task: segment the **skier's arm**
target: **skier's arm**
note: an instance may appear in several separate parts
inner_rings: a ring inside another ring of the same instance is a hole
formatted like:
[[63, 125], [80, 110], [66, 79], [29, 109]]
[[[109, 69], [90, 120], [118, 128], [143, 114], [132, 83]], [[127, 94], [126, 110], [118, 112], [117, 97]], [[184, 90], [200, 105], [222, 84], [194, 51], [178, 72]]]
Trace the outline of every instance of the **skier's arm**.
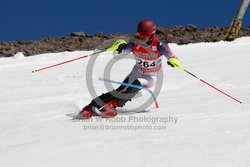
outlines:
[[161, 55], [164, 55], [168, 60], [168, 65], [169, 65], [174, 68], [179, 69], [183, 69], [183, 67], [182, 67], [180, 62], [178, 58], [174, 56], [174, 55], [166, 43], [162, 41], [159, 41], [158, 45], [158, 49]]
[[122, 48], [121, 52], [119, 52], [123, 54], [127, 54], [131, 52], [132, 52], [132, 51], [134, 44], [130, 42], [126, 44], [126, 47]]
[[161, 55], [163, 55], [168, 59], [172, 58], [176, 58], [167, 44], [168, 43], [162, 42], [164, 41], [159, 40], [158, 45], [158, 51], [159, 51]]
[[111, 51], [113, 51], [118, 54], [123, 53], [130, 53], [132, 51], [133, 47], [133, 43], [129, 42], [128, 43], [124, 40], [122, 39], [118, 39], [120, 40], [115, 41], [111, 47], [106, 50]]

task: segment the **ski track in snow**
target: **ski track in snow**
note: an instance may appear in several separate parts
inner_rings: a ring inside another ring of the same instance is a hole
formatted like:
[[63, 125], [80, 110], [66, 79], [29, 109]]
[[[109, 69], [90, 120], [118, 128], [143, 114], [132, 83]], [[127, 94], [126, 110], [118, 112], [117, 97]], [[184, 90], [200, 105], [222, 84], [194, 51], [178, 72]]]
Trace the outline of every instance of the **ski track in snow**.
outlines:
[[[170, 48], [181, 61], [184, 67], [196, 75], [244, 102], [243, 106], [216, 91], [184, 72], [170, 68], [164, 60], [163, 66], [164, 78], [161, 92], [158, 98], [160, 109], [154, 109], [153, 103], [146, 112], [137, 113], [132, 111], [133, 107], [142, 104], [150, 95], [146, 92], [142, 92], [143, 97], [138, 97], [127, 105], [116, 118], [108, 119], [75, 120], [67, 115], [77, 112], [92, 99], [86, 84], [86, 69], [89, 58], [84, 59], [47, 70], [31, 74], [32, 70], [82, 56], [92, 52], [82, 51], [42, 54], [30, 57], [17, 56], [13, 58], [0, 58], [0, 65], [1, 80], [0, 87], [0, 166], [17, 167], [91, 166], [95, 167], [100, 166], [139, 166], [150, 167], [154, 166], [183, 167], [250, 167], [250, 161], [250, 72], [249, 68], [250, 58], [250, 37], [244, 37], [232, 42], [200, 43], [179, 46], [175, 44], [170, 44]], [[97, 77], [102, 77], [105, 66], [113, 56], [109, 51], [98, 56], [93, 72], [93, 82], [98, 95], [107, 91], [103, 82], [99, 81]], [[114, 65], [110, 75], [112, 80], [122, 81], [130, 71], [135, 63], [131, 60], [121, 60]], [[104, 129], [106, 128], [128, 126], [134, 127], [144, 127], [163, 128], [159, 130], [131, 130]], [[150, 121], [159, 117], [169, 121], [165, 123], [160, 122], [154, 123]], [[134, 119], [149, 119], [149, 121], [138, 121]], [[125, 114], [130, 108], [132, 113]]]

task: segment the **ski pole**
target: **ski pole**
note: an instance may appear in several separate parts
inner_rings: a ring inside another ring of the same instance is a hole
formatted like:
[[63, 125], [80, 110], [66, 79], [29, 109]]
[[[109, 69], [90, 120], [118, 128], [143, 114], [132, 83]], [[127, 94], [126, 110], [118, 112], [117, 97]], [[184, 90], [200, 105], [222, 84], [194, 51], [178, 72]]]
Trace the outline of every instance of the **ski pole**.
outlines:
[[107, 51], [113, 51], [117, 50], [120, 45], [122, 44], [126, 44], [127, 43], [124, 39], [120, 39], [116, 41], [115, 41], [111, 47], [107, 49], [103, 49], [88, 55], [86, 55], [76, 58], [63, 62], [56, 64], [52, 65], [42, 68], [32, 71], [32, 73], [48, 69], [54, 67], [64, 64], [68, 63], [81, 59], [92, 56], [96, 54], [97, 54]]
[[97, 54], [101, 53], [107, 50], [102, 50], [88, 55], [86, 55], [76, 58], [69, 60], [59, 63], [45, 67], [32, 71], [32, 73], [33, 73], [44, 70], [54, 67], [68, 63], [81, 59], [91, 56]]
[[136, 85], [122, 82], [115, 81], [107, 79], [101, 78], [98, 79], [105, 82], [109, 82], [122, 85], [124, 86], [133, 87], [139, 89], [143, 89], [147, 91], [151, 94], [154, 99], [156, 109], [157, 108], [159, 108], [159, 105], [153, 92], [149, 89], [143, 86]]
[[168, 61], [174, 68], [182, 70], [194, 77], [207, 85], [223, 94], [232, 99], [236, 101], [241, 104], [243, 104], [242, 102], [230, 95], [217, 88], [211, 84], [200, 78], [195, 75], [187, 70], [183, 67], [181, 65], [178, 59], [174, 58], [170, 58]]
[[230, 98], [241, 104], [242, 104], [244, 103], [239, 100], [228, 94], [217, 88], [211, 84], [200, 78], [195, 75], [187, 70], [183, 68], [183, 72], [184, 71], [192, 76], [196, 78], [202, 82], [216, 90]]

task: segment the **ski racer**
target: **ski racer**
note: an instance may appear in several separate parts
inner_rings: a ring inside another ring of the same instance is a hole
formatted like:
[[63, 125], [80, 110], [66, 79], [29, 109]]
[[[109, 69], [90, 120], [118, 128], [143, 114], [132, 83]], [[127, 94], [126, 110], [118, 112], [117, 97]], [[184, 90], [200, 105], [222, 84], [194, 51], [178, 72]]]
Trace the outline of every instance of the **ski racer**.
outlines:
[[[124, 40], [118, 40], [119, 45], [115, 48], [113, 48], [116, 53], [121, 54], [127, 54], [132, 52], [136, 61], [136, 63], [131, 72], [126, 77], [123, 82], [135, 85], [142, 86], [149, 88], [154, 85], [159, 73], [159, 71], [162, 67], [162, 60], [163, 56], [167, 58], [169, 65], [175, 68], [181, 67], [180, 61], [175, 57], [170, 49], [166, 43], [156, 37], [155, 38], [156, 30], [156, 26], [154, 22], [150, 20], [141, 20], [138, 24], [137, 30], [137, 34], [136, 39], [128, 41], [128, 43]], [[139, 88], [130, 87], [121, 85], [115, 90], [105, 93], [94, 99], [86, 106], [82, 110], [79, 114], [79, 118], [85, 118], [87, 119], [97, 115], [105, 117], [115, 117], [117, 114], [116, 107], [122, 107], [136, 95], [140, 90]]]

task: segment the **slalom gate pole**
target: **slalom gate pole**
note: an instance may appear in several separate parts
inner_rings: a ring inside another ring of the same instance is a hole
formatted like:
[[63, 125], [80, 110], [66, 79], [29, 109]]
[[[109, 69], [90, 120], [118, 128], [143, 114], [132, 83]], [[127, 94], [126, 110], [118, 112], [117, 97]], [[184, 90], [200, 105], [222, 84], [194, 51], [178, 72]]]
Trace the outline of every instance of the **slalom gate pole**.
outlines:
[[192, 73], [185, 69], [183, 69], [185, 72], [196, 78], [202, 82], [216, 90], [230, 98], [237, 102], [241, 104], [242, 104], [244, 103], [239, 100], [226, 93], [219, 89], [209, 83], [202, 79], [201, 79]]
[[107, 50], [102, 50], [88, 55], [86, 55], [76, 58], [66, 61], [52, 65], [45, 67], [32, 71], [32, 73], [38, 72], [44, 70], [55, 67], [61, 65], [75, 61], [81, 59], [91, 56], [97, 54], [101, 53]]
[[159, 105], [156, 99], [156, 97], [153, 92], [149, 89], [145, 87], [132, 84], [121, 82], [110, 80], [109, 79], [99, 78], [99, 80], [106, 82], [114, 83], [115, 84], [119, 84], [125, 86], [131, 87], [139, 89], [143, 89], [147, 91], [151, 94], [153, 98], [155, 103], [155, 107], [158, 108], [159, 108]]

